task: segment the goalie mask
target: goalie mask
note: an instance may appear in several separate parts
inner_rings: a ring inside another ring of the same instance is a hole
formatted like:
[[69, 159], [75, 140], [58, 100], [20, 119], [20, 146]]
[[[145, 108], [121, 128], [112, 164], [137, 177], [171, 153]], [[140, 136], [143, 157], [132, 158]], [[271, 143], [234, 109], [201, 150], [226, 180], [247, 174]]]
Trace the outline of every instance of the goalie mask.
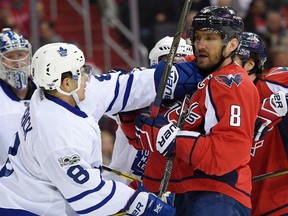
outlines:
[[[42, 88], [46, 90], [56, 90], [61, 93], [67, 95], [72, 95], [76, 102], [79, 102], [75, 96], [80, 87], [81, 79], [81, 67], [83, 67], [85, 62], [85, 58], [83, 52], [76, 46], [72, 44], [64, 43], [54, 43], [45, 45], [38, 49], [34, 55], [33, 55], [31, 67], [32, 68], [31, 73], [33, 78], [38, 85]], [[66, 92], [60, 89], [61, 83], [62, 74], [70, 71], [72, 75], [72, 79], [77, 81], [78, 85], [76, 89], [71, 92]]]
[[23, 36], [12, 31], [8, 28], [4, 28], [0, 34], [0, 78], [5, 81], [14, 88], [19, 90], [27, 88], [28, 79], [30, 67], [31, 57], [32, 55], [31, 46], [29, 42]]
[[[173, 37], [166, 36], [157, 42], [156, 44], [150, 52], [149, 54], [150, 66], [155, 65], [153, 64], [158, 64], [162, 57], [169, 54], [173, 40]], [[181, 38], [179, 43], [177, 51], [175, 57], [179, 56], [193, 55], [192, 46], [186, 43], [186, 41], [182, 38]]]

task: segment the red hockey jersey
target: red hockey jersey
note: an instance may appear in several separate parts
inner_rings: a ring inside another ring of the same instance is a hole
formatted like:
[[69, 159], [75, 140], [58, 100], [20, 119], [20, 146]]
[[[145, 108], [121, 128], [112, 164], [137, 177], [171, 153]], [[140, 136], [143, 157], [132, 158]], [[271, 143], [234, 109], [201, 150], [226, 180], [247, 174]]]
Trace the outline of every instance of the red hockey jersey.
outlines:
[[[223, 193], [237, 200], [247, 207], [251, 208], [250, 194], [251, 192], [251, 173], [248, 165], [252, 143], [252, 139], [254, 128], [254, 124], [260, 105], [259, 95], [255, 86], [252, 82], [243, 68], [233, 63], [206, 77], [199, 85], [189, 104], [189, 111], [182, 130], [179, 136], [176, 140], [176, 156], [169, 183], [168, 190], [177, 193], [183, 193], [191, 191], [211, 191]], [[149, 191], [158, 192], [164, 169], [167, 159], [159, 154], [151, 152], [144, 172], [143, 182]], [[174, 105], [162, 111], [170, 120], [178, 118], [180, 103], [175, 103]], [[192, 131], [196, 131], [202, 134], [200, 137], [195, 137]]]
[[[264, 139], [256, 142], [253, 145], [251, 153], [252, 157], [250, 163], [253, 177], [267, 173], [288, 169], [288, 117], [286, 115], [281, 122], [265, 135]], [[268, 215], [279, 215], [288, 214], [288, 175], [284, 175], [264, 180], [253, 183], [252, 194], [252, 215], [258, 216], [263, 214]], [[288, 94], [288, 67], [279, 67], [277, 68], [273, 68], [265, 75], [256, 80], [255, 84], [259, 92], [261, 101], [280, 90]]]

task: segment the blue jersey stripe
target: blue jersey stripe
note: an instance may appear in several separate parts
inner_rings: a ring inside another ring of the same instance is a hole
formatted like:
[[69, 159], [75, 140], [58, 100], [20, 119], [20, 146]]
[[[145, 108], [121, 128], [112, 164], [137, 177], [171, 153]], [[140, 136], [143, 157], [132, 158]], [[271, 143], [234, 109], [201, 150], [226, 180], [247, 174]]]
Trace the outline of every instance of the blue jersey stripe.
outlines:
[[117, 97], [118, 97], [119, 93], [120, 84], [119, 83], [119, 76], [118, 74], [118, 79], [117, 80], [115, 89], [114, 93], [114, 97], [106, 111], [107, 112], [111, 110], [115, 102]]
[[76, 211], [76, 213], [81, 214], [87, 214], [91, 212], [100, 208], [110, 201], [110, 199], [114, 196], [116, 189], [116, 183], [113, 181], [112, 180], [113, 184], [112, 189], [110, 194], [104, 199], [99, 203], [94, 206], [91, 207], [84, 210]]
[[121, 111], [124, 110], [127, 104], [127, 102], [131, 92], [132, 85], [134, 78], [134, 74], [130, 73], [132, 74], [129, 74], [129, 78], [127, 84], [126, 90], [125, 91], [123, 103]]
[[90, 194], [98, 191], [102, 189], [101, 188], [105, 185], [105, 181], [102, 180], [100, 184], [95, 188], [91, 190], [86, 191], [76, 196], [72, 197], [68, 199], [66, 199], [69, 203], [77, 201]]
[[16, 216], [38, 216], [35, 214], [24, 210], [16, 209], [8, 209], [0, 208], [0, 215], [3, 216], [13, 216], [11, 215]]

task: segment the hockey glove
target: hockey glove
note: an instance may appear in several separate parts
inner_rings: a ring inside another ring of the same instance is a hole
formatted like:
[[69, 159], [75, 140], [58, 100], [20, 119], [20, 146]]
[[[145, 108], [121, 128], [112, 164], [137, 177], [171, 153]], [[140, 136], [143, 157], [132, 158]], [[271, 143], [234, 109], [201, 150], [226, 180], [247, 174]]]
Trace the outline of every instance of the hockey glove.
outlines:
[[162, 114], [158, 114], [157, 118], [153, 118], [149, 117], [149, 112], [145, 112], [135, 119], [136, 129], [136, 134], [141, 144], [143, 149], [152, 151], [153, 153], [156, 149], [161, 155], [169, 157], [172, 154], [175, 148], [175, 139], [180, 129], [173, 124], [168, 121]]
[[287, 103], [285, 95], [285, 93], [280, 91], [274, 94], [273, 94], [268, 98], [264, 99], [261, 105], [261, 107], [256, 120], [255, 127], [254, 136], [254, 140], [257, 141], [263, 138], [268, 131], [269, 131], [277, 124], [282, 120], [282, 117], [286, 115], [287, 111]]
[[121, 128], [129, 142], [130, 146], [131, 145], [138, 150], [142, 150], [143, 149], [141, 145], [139, 145], [136, 135], [135, 123], [134, 122], [136, 117], [140, 115], [140, 111], [141, 109], [138, 110], [126, 112], [122, 112], [118, 113], [118, 114], [120, 121], [121, 125], [120, 123]]
[[132, 181], [129, 186], [133, 187], [136, 191], [135, 192], [129, 200], [124, 209], [128, 214], [135, 216], [145, 215], [146, 216], [151, 216], [155, 215], [160, 216], [160, 215], [167, 216], [174, 216], [176, 212], [175, 208], [169, 204], [166, 203], [162, 201], [162, 200], [152, 193], [147, 192], [142, 183], [138, 181]]
[[175, 194], [169, 191], [167, 191], [161, 196], [161, 200], [166, 203], [170, 205], [174, 206]]
[[[183, 63], [174, 64], [171, 69], [167, 82], [164, 92], [163, 99], [183, 99], [186, 93], [191, 93], [192, 91], [197, 89], [197, 86], [198, 82], [203, 80], [203, 76], [200, 74], [195, 62], [185, 62]], [[156, 67], [156, 68], [154, 76], [155, 82], [155, 86], [157, 92], [158, 88], [158, 87], [161, 81], [161, 78], [165, 68], [166, 64], [166, 62], [160, 61], [160, 63], [154, 67]]]

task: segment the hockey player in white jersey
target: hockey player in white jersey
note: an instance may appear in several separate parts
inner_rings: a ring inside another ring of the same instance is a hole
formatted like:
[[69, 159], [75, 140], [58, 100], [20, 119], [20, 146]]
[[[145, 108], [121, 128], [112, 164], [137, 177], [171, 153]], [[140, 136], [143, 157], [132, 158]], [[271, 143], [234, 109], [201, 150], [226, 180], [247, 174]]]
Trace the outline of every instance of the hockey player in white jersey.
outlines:
[[30, 43], [22, 35], [15, 32], [8, 28], [4, 28], [0, 34], [0, 105], [1, 109], [0, 114], [0, 123], [1, 127], [0, 134], [0, 167], [5, 163], [7, 158], [9, 145], [13, 136], [16, 132], [22, 116], [28, 104], [33, 92], [36, 88], [36, 86], [28, 76], [28, 72], [32, 56]]
[[[138, 182], [133, 182], [133, 188], [120, 182], [103, 180], [101, 174], [102, 162], [100, 130], [96, 121], [105, 113], [116, 113], [120, 111], [127, 111], [147, 106], [152, 102], [156, 94], [154, 82], [157, 72], [153, 69], [148, 69], [144, 72], [138, 71], [129, 74], [115, 73], [104, 76], [92, 76], [87, 84], [89, 66], [85, 65], [85, 59], [83, 53], [75, 45], [62, 43], [47, 44], [36, 51], [32, 60], [32, 76], [41, 89], [36, 90], [21, 120], [21, 124], [15, 136], [14, 144], [9, 150], [9, 156], [7, 161], [0, 171], [0, 216], [11, 215], [52, 215], [109, 215], [122, 211], [132, 215], [174, 215], [175, 209], [170, 205], [172, 196], [168, 193], [167, 204], [152, 194], [145, 191], [144, 187]], [[172, 97], [176, 96], [177, 88], [187, 84], [189, 87], [198, 75], [191, 71], [191, 76], [177, 74], [178, 79], [174, 83]], [[177, 73], [176, 69], [170, 73]]]
[[[123, 132], [120, 126], [119, 126], [116, 132], [116, 136], [111, 162], [108, 166], [113, 169], [129, 175], [131, 177], [138, 179], [142, 179], [147, 160], [149, 155], [149, 151], [145, 150], [137, 150], [132, 146], [128, 142], [127, 138]], [[167, 57], [170, 51], [173, 40], [173, 37], [165, 36], [157, 42], [150, 52], [149, 55], [150, 66], [156, 65], [162, 60], [167, 60]], [[186, 41], [181, 37], [179, 44], [174, 60], [175, 63], [183, 61], [185, 56], [193, 55], [192, 46], [186, 43]], [[104, 178], [120, 181], [126, 184], [130, 184], [131, 180], [119, 175], [117, 175], [113, 172], [105, 171], [104, 169], [103, 174]], [[120, 120], [116, 117], [116, 122], [120, 125]]]

